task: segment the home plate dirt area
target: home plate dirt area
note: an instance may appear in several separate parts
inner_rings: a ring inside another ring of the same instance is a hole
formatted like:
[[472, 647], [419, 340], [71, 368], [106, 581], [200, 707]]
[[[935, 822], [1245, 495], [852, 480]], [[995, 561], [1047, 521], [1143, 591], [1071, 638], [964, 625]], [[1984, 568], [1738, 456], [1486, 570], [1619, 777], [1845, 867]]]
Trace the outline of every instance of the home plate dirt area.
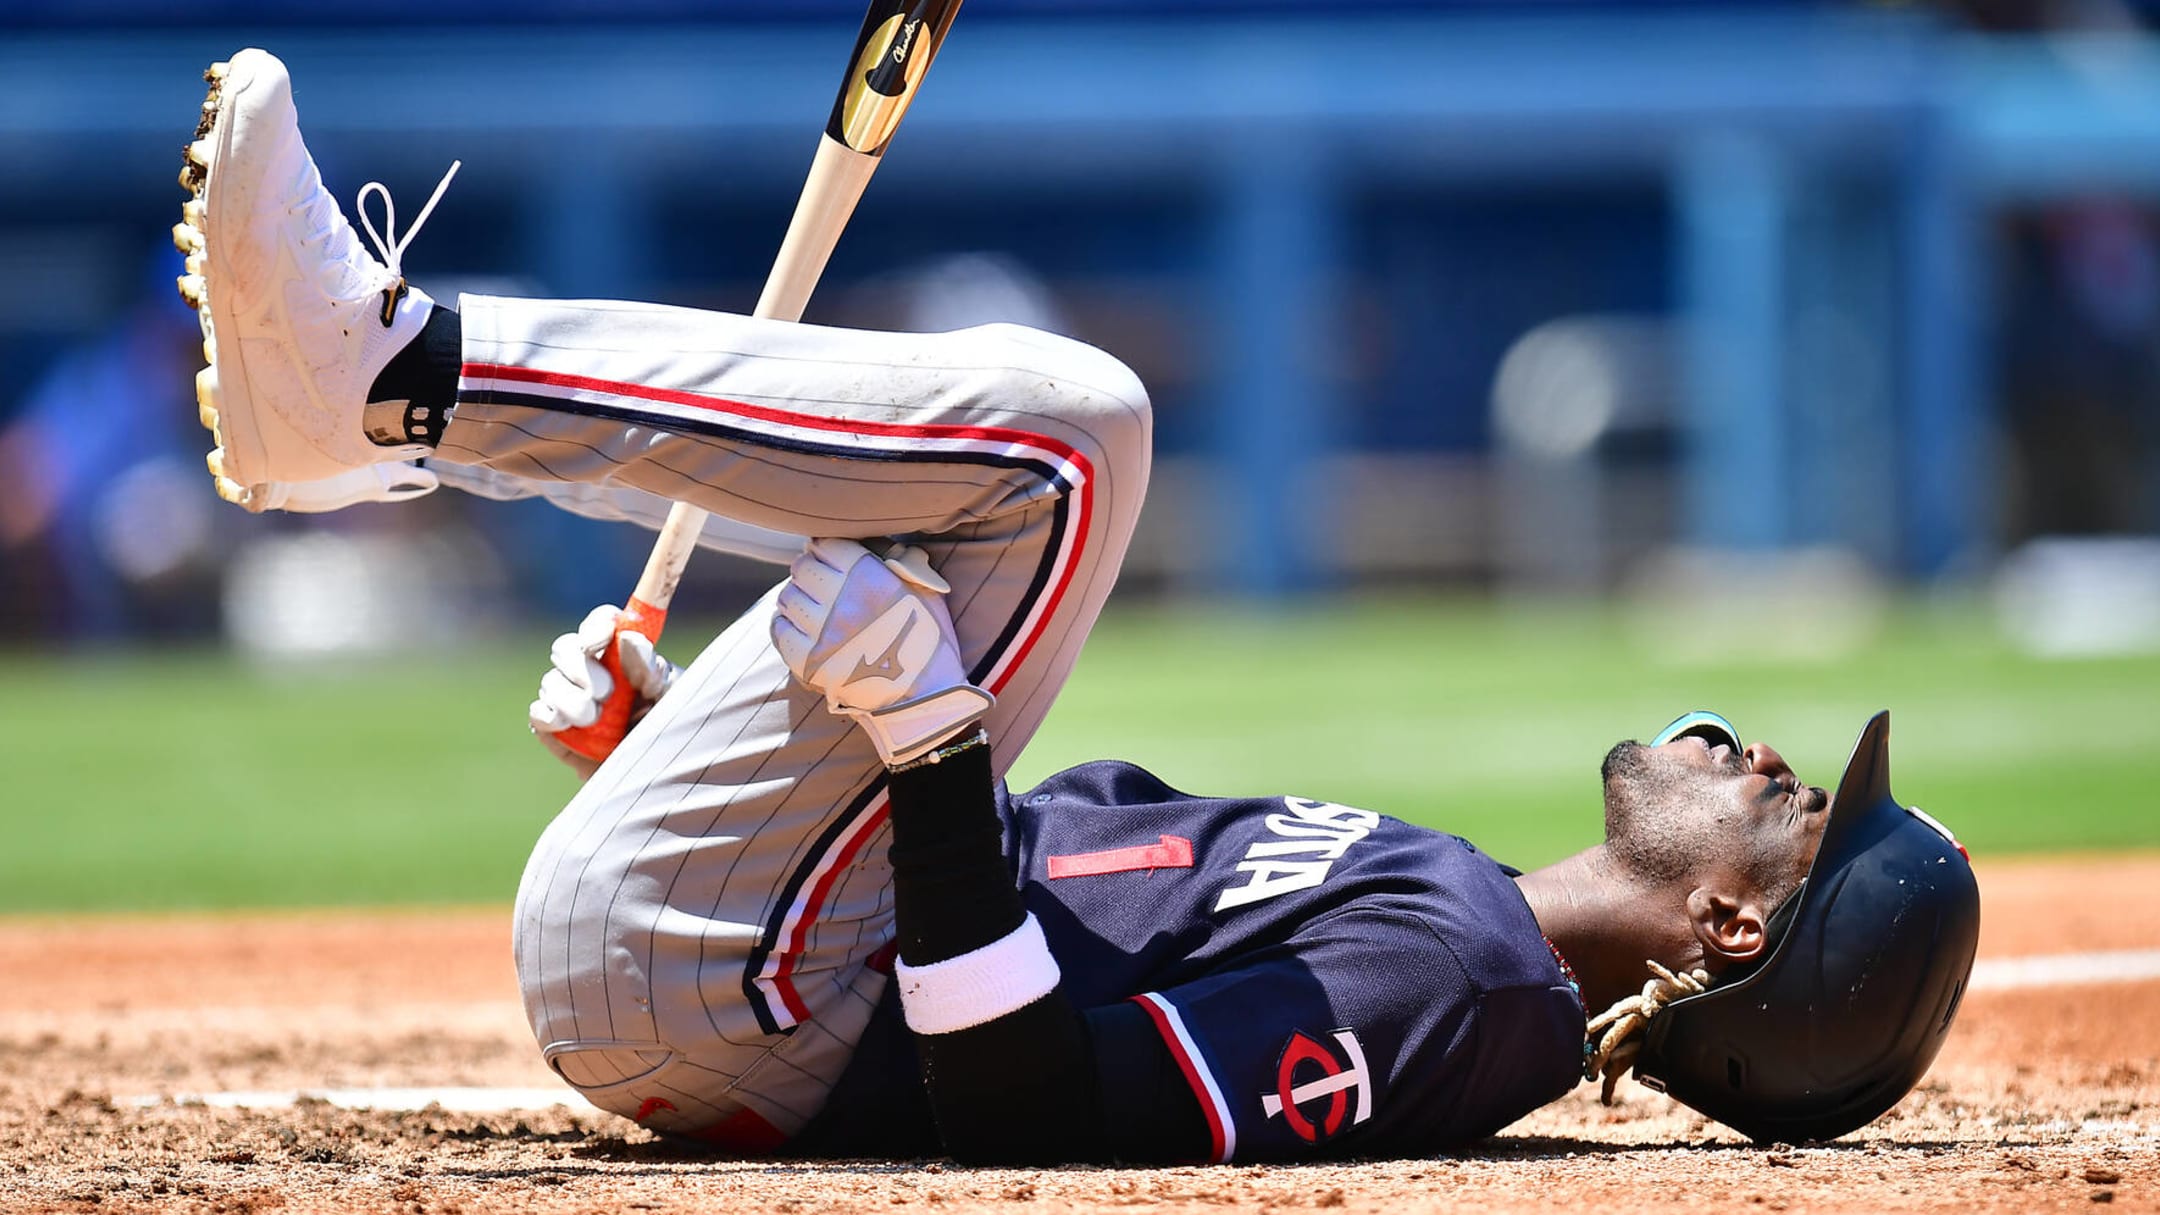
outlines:
[[1984, 862], [1982, 961], [1951, 1042], [1923, 1087], [1879, 1123], [1834, 1144], [1756, 1147], [1631, 1083], [1616, 1108], [1598, 1106], [1591, 1085], [1484, 1143], [1441, 1158], [1319, 1166], [981, 1170], [932, 1161], [809, 1163], [720, 1160], [686, 1151], [579, 1103], [539, 1063], [515, 996], [505, 910], [0, 921], [0, 1210], [310, 1210], [422, 1212], [724, 1210], [733, 1215], [925, 1208], [939, 1212], [1341, 1208], [1345, 1211], [1791, 1212], [2160, 1210], [2160, 855]]

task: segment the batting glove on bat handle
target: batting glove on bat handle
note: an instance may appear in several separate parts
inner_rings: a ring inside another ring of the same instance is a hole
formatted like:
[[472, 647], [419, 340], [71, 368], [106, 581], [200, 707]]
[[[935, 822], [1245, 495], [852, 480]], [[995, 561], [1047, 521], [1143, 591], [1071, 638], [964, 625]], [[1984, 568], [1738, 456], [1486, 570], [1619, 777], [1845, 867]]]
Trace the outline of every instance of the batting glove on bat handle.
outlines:
[[592, 725], [582, 727], [574, 726], [554, 732], [554, 738], [572, 753], [597, 763], [603, 761], [619, 746], [632, 726], [639, 692], [625, 675], [621, 655], [622, 634], [634, 633], [657, 645], [666, 621], [667, 611], [632, 595], [617, 621], [614, 636], [600, 653], [600, 661], [612, 679], [610, 691]]

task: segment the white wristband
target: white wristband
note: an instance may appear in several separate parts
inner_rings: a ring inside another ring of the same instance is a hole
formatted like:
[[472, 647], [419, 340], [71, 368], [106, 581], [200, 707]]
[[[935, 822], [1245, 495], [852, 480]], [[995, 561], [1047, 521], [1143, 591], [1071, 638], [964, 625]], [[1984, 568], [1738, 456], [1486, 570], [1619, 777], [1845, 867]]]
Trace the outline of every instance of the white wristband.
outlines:
[[1035, 915], [1029, 913], [1021, 926], [1001, 939], [955, 958], [918, 967], [899, 961], [894, 966], [906, 1023], [917, 1034], [946, 1034], [980, 1025], [1029, 1005], [1055, 989], [1062, 976]]

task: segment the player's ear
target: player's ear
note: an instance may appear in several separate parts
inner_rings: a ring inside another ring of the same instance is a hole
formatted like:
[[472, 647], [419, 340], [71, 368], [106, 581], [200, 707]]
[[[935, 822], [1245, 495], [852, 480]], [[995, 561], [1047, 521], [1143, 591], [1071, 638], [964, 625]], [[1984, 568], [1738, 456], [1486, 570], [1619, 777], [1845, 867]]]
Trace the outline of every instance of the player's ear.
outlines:
[[1767, 913], [1759, 899], [1751, 895], [1745, 897], [1709, 887], [1697, 887], [1688, 895], [1687, 906], [1692, 932], [1704, 951], [1705, 957], [1719, 959], [1728, 964], [1746, 962], [1759, 956], [1767, 945], [1766, 925]]

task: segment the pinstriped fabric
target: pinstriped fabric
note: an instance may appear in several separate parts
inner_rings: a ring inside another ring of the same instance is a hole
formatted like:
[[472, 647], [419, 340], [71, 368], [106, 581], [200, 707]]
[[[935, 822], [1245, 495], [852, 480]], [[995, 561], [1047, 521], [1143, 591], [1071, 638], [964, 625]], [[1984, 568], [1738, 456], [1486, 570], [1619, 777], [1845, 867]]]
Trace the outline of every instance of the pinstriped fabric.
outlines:
[[[1145, 490], [1150, 420], [1138, 382], [1106, 355], [1064, 340], [1004, 325], [943, 335], [888, 335], [779, 324], [670, 308], [602, 303], [544, 304], [465, 297], [466, 375], [440, 457], [520, 478], [623, 487], [674, 497], [775, 532], [866, 537], [914, 533], [955, 588], [949, 601], [972, 676], [1001, 697], [990, 721], [1001, 772], [1040, 724], [1114, 578]], [[892, 935], [880, 768], [866, 739], [793, 684], [767, 642], [769, 594], [705, 648], [672, 690], [540, 838], [521, 883], [515, 948], [530, 1021], [553, 1063], [598, 1103], [667, 1130], [697, 1131], [747, 1108], [784, 1133], [813, 1116], [848, 1057], [885, 982], [863, 962]]]

